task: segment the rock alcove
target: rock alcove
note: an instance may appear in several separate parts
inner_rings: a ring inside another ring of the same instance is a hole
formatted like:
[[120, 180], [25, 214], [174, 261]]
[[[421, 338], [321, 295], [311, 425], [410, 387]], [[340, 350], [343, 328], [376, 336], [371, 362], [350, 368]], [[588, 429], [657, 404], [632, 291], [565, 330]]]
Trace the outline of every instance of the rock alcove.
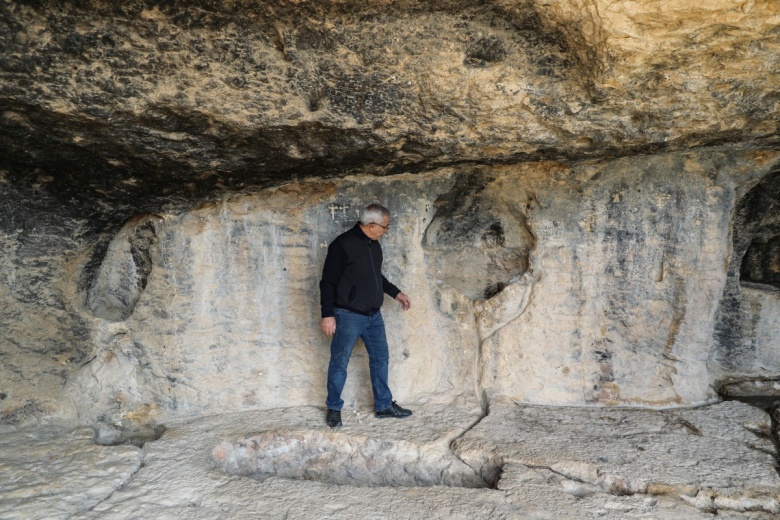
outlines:
[[[0, 427], [12, 477], [0, 486], [0, 516], [12, 518], [177, 517], [197, 511], [202, 516], [324, 517], [323, 511], [361, 511], [361, 518], [541, 518], [551, 514], [572, 518], [705, 518], [713, 512], [760, 517], [780, 511], [780, 484], [770, 415], [720, 398], [755, 400], [775, 411], [780, 385], [780, 232], [777, 203], [780, 192], [780, 14], [774, 2], [732, 0], [631, 2], [599, 0], [371, 1], [6, 1], [0, 4]], [[415, 409], [415, 417], [399, 424], [373, 420], [365, 350], [356, 348], [345, 393], [348, 422], [343, 431], [322, 430], [327, 341], [319, 330], [317, 284], [328, 241], [353, 224], [361, 205], [378, 200], [393, 211], [392, 231], [383, 239], [386, 276], [413, 297], [413, 311], [402, 314], [390, 299], [385, 306], [394, 396]], [[214, 466], [234, 475], [261, 475], [263, 480], [211, 476]], [[270, 509], [237, 500], [259, 494]], [[254, 445], [252, 457], [229, 456]], [[562, 441], [573, 430], [577, 443]]]

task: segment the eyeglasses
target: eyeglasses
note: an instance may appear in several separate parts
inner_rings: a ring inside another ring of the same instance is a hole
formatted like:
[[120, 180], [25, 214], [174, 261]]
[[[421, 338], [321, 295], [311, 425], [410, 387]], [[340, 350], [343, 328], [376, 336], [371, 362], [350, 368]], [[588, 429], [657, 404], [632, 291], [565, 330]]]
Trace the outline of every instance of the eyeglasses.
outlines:
[[388, 224], [388, 226], [384, 226], [380, 224], [376, 223], [371, 223], [372, 225], [376, 225], [383, 228], [385, 231], [389, 231], [390, 227]]

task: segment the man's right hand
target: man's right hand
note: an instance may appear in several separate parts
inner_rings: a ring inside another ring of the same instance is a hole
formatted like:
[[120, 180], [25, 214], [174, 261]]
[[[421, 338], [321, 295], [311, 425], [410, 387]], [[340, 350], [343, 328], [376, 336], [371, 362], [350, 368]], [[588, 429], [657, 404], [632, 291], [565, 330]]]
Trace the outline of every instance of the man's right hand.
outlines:
[[336, 322], [335, 317], [325, 317], [327, 318], [322, 318], [321, 323], [321, 329], [328, 337], [332, 337], [335, 333], [336, 329]]

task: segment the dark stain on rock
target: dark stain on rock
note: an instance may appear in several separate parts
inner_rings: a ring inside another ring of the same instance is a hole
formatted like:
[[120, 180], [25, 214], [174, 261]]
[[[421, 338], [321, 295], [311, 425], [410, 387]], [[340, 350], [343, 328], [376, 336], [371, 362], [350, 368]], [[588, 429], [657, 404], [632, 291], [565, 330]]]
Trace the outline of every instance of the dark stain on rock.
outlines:
[[466, 49], [466, 55], [464, 61], [464, 65], [470, 67], [484, 67], [504, 60], [507, 56], [507, 52], [501, 40], [494, 35], [489, 37], [483, 37], [470, 41]]
[[780, 288], [780, 236], [770, 236], [767, 240], [764, 236], [760, 236], [751, 242], [743, 258], [740, 270], [740, 281], [753, 282], [770, 285]]
[[503, 228], [500, 221], [497, 221], [492, 223], [486, 231], [482, 234], [481, 238], [487, 247], [493, 247], [497, 246], [501, 247], [505, 246], [505, 236]]
[[[494, 195], [484, 190], [494, 179], [482, 172], [468, 172], [457, 175], [451, 190], [439, 196], [435, 203], [436, 211], [423, 237], [423, 246], [433, 266], [437, 279], [473, 300], [488, 299], [498, 294], [514, 279], [522, 275], [528, 268], [528, 254], [533, 244], [533, 238], [526, 225], [524, 211], [496, 200]], [[476, 265], [468, 272], [464, 272], [462, 265], [466, 258], [484, 258], [482, 265]], [[446, 314], [450, 314], [450, 309], [439, 309]]]
[[485, 289], [483, 293], [484, 299], [489, 299], [498, 294], [505, 288], [507, 284], [501, 282], [497, 282], [488, 285]]
[[19, 425], [31, 419], [39, 418], [47, 415], [47, 412], [42, 409], [39, 405], [33, 402], [28, 402], [22, 406], [6, 412], [0, 413], [0, 424], [11, 425]]
[[152, 261], [153, 249], [159, 244], [154, 226], [151, 222], [148, 222], [136, 228], [134, 233], [130, 239], [131, 245], [131, 255], [136, 268], [136, 274], [141, 290], [145, 289], [149, 275], [152, 269]]

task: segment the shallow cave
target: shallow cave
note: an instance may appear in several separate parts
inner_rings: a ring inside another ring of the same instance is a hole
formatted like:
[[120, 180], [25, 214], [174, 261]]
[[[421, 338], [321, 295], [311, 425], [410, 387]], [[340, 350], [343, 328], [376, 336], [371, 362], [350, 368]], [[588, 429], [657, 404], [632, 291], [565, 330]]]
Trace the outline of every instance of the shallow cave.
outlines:
[[[780, 371], [780, 132], [780, 19], [771, 4], [712, 0], [705, 8], [604, 0], [366, 1], [10, 1], [0, 4], [0, 452], [14, 476], [0, 485], [0, 516], [11, 518], [174, 518], [196, 511], [202, 518], [266, 514], [240, 497], [259, 496], [278, 517], [315, 518], [355, 510], [374, 518], [513, 518], [520, 514], [580, 518], [706, 518], [713, 513], [772, 515], [780, 511], [777, 448], [769, 440], [773, 426], [768, 414], [721, 398], [775, 399]], [[408, 313], [387, 297], [384, 305], [394, 397], [416, 410], [407, 422], [374, 419], [366, 350], [357, 342], [344, 395], [345, 429], [323, 429], [328, 340], [320, 330], [318, 283], [328, 244], [372, 201], [389, 207], [393, 223], [382, 241], [385, 275], [415, 302]]]

